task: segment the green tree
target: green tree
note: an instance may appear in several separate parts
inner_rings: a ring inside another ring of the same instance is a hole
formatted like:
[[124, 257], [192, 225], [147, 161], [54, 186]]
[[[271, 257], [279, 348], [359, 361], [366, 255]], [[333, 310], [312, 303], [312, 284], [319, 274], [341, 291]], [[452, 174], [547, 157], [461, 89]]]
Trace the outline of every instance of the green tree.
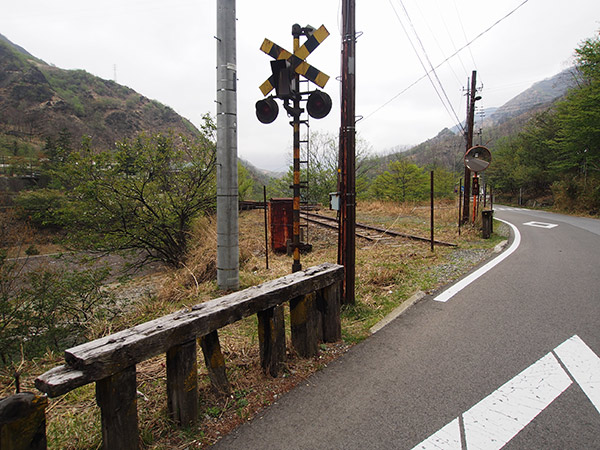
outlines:
[[372, 184], [372, 191], [375, 197], [379, 199], [396, 201], [401, 203], [407, 201], [420, 200], [426, 197], [428, 190], [428, 177], [423, 170], [416, 165], [405, 160], [391, 162], [388, 167], [387, 171], [377, 177]]
[[25, 274], [23, 268], [24, 264], [6, 259], [6, 254], [0, 252], [0, 363], [7, 364], [22, 353], [27, 357], [37, 356], [50, 349], [59, 351], [93, 337], [86, 334], [96, 320], [112, 320], [118, 313], [115, 297], [101, 287], [106, 283], [110, 272], [108, 268], [72, 270], [62, 269], [51, 270], [39, 269]]
[[[308, 190], [302, 190], [301, 194], [304, 200], [310, 203], [329, 205], [329, 193], [337, 191], [338, 177], [339, 147], [339, 136], [329, 133], [311, 132], [310, 137], [310, 143], [308, 159], [308, 169], [301, 167], [301, 180], [308, 180]], [[372, 167], [368, 158], [370, 151], [370, 146], [364, 139], [356, 138], [356, 188], [357, 196], [363, 195], [368, 189], [368, 178], [369, 172]], [[272, 179], [268, 186], [268, 191], [271, 197], [290, 197], [292, 192], [290, 187], [293, 183], [293, 169], [290, 167], [287, 173], [281, 179]]]
[[518, 190], [522, 189], [526, 197], [537, 198], [552, 195], [557, 205], [567, 208], [594, 211], [600, 211], [600, 36], [585, 40], [575, 51], [576, 86], [550, 110], [536, 115], [520, 133], [498, 143], [494, 150], [494, 160], [490, 168], [489, 175], [495, 187], [514, 198]]
[[207, 138], [194, 142], [182, 137], [157, 134], [150, 136], [141, 134], [136, 140], [119, 142], [116, 149], [95, 154], [85, 145], [80, 152], [73, 153], [63, 168], [62, 177], [63, 185], [70, 187], [67, 193], [71, 201], [72, 218], [70, 227], [77, 242], [101, 251], [142, 250], [149, 259], [158, 260], [175, 267], [179, 266], [186, 256], [192, 221], [201, 214], [213, 213], [216, 199], [215, 170], [216, 157], [214, 143]]
[[21, 195], [18, 201], [23, 216], [31, 218], [37, 226], [65, 228], [72, 244], [80, 248], [108, 252], [127, 250], [141, 251], [144, 259], [157, 260], [176, 267], [186, 258], [192, 222], [201, 215], [213, 213], [215, 209], [216, 189], [215, 175], [216, 157], [214, 138], [214, 122], [206, 115], [202, 136], [193, 141], [181, 136], [159, 134], [149, 135], [141, 134], [137, 138], [117, 143], [114, 149], [97, 153], [91, 150], [89, 139], [84, 139], [80, 150], [72, 152], [64, 162], [52, 169], [51, 174], [62, 189], [49, 189]]
[[238, 195], [240, 201], [244, 201], [249, 199], [253, 192], [254, 186], [254, 181], [250, 175], [248, 170], [238, 159]]
[[457, 184], [457, 177], [451, 172], [440, 166], [433, 167], [434, 175], [434, 198], [449, 198], [455, 196], [454, 189]]

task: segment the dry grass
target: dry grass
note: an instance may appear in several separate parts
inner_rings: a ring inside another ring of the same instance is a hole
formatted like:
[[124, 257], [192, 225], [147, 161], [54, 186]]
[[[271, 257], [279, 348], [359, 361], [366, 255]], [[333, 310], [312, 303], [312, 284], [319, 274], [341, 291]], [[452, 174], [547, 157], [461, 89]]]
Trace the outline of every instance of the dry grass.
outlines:
[[[141, 436], [145, 447], [154, 449], [203, 448], [251, 417], [296, 385], [343, 353], [354, 343], [368, 336], [369, 328], [417, 290], [431, 291], [445, 281], [436, 275], [436, 267], [447, 262], [454, 249], [438, 246], [432, 254], [428, 243], [394, 239], [372, 243], [359, 238], [357, 242], [356, 273], [357, 304], [343, 310], [343, 342], [321, 346], [320, 356], [307, 360], [298, 358], [289, 344], [285, 375], [275, 379], [263, 374], [259, 365], [256, 317], [250, 317], [219, 330], [221, 346], [227, 362], [228, 377], [232, 387], [231, 395], [221, 396], [212, 392], [204, 364], [199, 364], [201, 415], [199, 424], [191, 429], [180, 430], [172, 426], [167, 416], [165, 391], [166, 373], [164, 355], [138, 365], [138, 410]], [[117, 330], [220, 295], [215, 282], [215, 254], [216, 242], [215, 223], [206, 218], [196, 224], [195, 234], [201, 237], [192, 251], [186, 267], [174, 272], [159, 274], [154, 279], [160, 288], [157, 294], [131, 303], [119, 322], [98, 327], [97, 333]], [[50, 401], [48, 412], [49, 449], [92, 449], [100, 446], [99, 415], [95, 402], [93, 385], [89, 385]], [[240, 214], [240, 283], [243, 288], [290, 273], [292, 260], [288, 256], [269, 253], [269, 270], [265, 266], [263, 211], [249, 211]], [[429, 235], [429, 209], [416, 204], [399, 205], [377, 202], [360, 205], [357, 212], [358, 221], [425, 237]], [[457, 211], [452, 203], [442, 203], [436, 212], [436, 238], [444, 241], [459, 242], [461, 249], [482, 246], [493, 246], [498, 240], [483, 242], [474, 229], [465, 229], [459, 239], [456, 226]], [[301, 257], [303, 268], [324, 262], [335, 262], [337, 258], [337, 235], [334, 231], [312, 227], [309, 232], [313, 251]], [[43, 358], [23, 363], [22, 390], [34, 390], [33, 381], [36, 376], [61, 362], [61, 355], [49, 353]], [[14, 390], [14, 379], [9, 369], [0, 372], [0, 395], [6, 395]], [[200, 350], [197, 360], [204, 361]]]

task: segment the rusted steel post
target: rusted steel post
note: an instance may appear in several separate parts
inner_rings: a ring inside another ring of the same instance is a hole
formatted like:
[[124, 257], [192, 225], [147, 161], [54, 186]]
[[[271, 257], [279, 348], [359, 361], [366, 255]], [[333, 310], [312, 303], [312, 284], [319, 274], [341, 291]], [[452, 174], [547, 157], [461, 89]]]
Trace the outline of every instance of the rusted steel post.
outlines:
[[431, 237], [430, 235], [431, 244], [430, 244], [432, 253], [434, 250], [434, 173], [433, 169], [430, 173], [430, 229]]
[[47, 449], [46, 431], [45, 410], [48, 403], [47, 397], [43, 396], [38, 396], [31, 393], [19, 393], [0, 400], [0, 450], [43, 450]]
[[493, 186], [490, 186], [490, 209], [492, 212], [492, 213], [491, 232], [493, 233], [494, 232], [493, 227], [493, 216], [494, 208], [493, 210], [494, 201], [493, 190]]
[[268, 271], [269, 267], [269, 260], [268, 237], [268, 232], [267, 205], [266, 186], [263, 186], [264, 211], [264, 227], [265, 227], [264, 231], [265, 235], [265, 250], [266, 268]]
[[194, 339], [186, 343], [172, 347], [167, 352], [166, 357], [167, 379], [167, 399], [169, 416], [179, 425], [183, 427], [192, 425], [197, 422], [198, 414], [198, 380], [196, 351], [197, 347], [196, 340]]
[[459, 182], [458, 199], [458, 234], [460, 237], [461, 233], [461, 222], [462, 218], [461, 215], [462, 210], [461, 212], [462, 198], [461, 200], [463, 186], [462, 185], [462, 177]]
[[[300, 259], [300, 96], [297, 92], [293, 100], [293, 111], [294, 111], [292, 124], [293, 128], [293, 233], [292, 238], [293, 256], [292, 273], [302, 270]], [[292, 28], [293, 40], [293, 51], [295, 52], [300, 48], [299, 39], [301, 28], [295, 24]], [[295, 74], [295, 85], [298, 89], [299, 83], [299, 75]]]

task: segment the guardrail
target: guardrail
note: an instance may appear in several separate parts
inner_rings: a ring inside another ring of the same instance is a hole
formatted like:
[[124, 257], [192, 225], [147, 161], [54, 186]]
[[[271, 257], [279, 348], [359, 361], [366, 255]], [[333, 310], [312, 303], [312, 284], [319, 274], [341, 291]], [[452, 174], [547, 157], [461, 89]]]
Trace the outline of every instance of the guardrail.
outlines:
[[[218, 339], [218, 329], [254, 314], [258, 315], [259, 352], [263, 371], [276, 377], [282, 369], [286, 351], [283, 304], [289, 301], [292, 345], [302, 358], [317, 355], [319, 341], [334, 342], [341, 338], [340, 306], [340, 283], [343, 277], [343, 266], [326, 263], [194, 306], [69, 349], [65, 351], [65, 364], [50, 370], [36, 379], [35, 386], [50, 397], [56, 397], [89, 383], [96, 382], [96, 400], [101, 412], [101, 424], [104, 449], [138, 450], [139, 440], [137, 413], [136, 364], [163, 353], [166, 354], [167, 379], [166, 388], [169, 415], [178, 426], [188, 426], [196, 422], [198, 415], [197, 339], [199, 339], [211, 382], [214, 388], [222, 392], [229, 392], [230, 387], [225, 372], [225, 363]], [[30, 403], [43, 404], [33, 398], [25, 408], [36, 413], [28, 420], [23, 420], [24, 413], [10, 413], [21, 425], [2, 418], [2, 412], [10, 398], [0, 401], [0, 433], [8, 444], [11, 434], [22, 443], [25, 427], [38, 430], [35, 439], [39, 440], [40, 419], [39, 408], [32, 408]], [[45, 431], [43, 446], [22, 448], [45, 448]]]

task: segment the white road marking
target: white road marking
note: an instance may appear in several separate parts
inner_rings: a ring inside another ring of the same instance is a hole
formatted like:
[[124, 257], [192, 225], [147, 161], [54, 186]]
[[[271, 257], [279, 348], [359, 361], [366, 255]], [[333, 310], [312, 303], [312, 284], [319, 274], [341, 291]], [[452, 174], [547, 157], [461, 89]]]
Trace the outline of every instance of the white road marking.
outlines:
[[434, 298], [435, 301], [442, 302], [447, 302], [452, 297], [474, 281], [493, 268], [509, 256], [519, 247], [521, 240], [521, 236], [519, 230], [511, 223], [501, 219], [496, 219], [510, 226], [514, 233], [514, 240], [508, 249], [469, 275], [453, 285]]
[[523, 225], [542, 228], [549, 229], [550, 229], [554, 228], [558, 226], [558, 224], [555, 224], [540, 222], [531, 221], [531, 222], [524, 223]]
[[437, 432], [411, 450], [462, 450], [459, 419], [457, 418], [442, 428]]
[[600, 359], [578, 336], [574, 336], [553, 350], [598, 411], [600, 414]]
[[[460, 448], [493, 450], [502, 448], [573, 383], [566, 371], [560, 366], [559, 359], [596, 408], [600, 414], [600, 358], [576, 335], [561, 344], [543, 357], [468, 410], [462, 414], [465, 442], [462, 442], [459, 418], [452, 421], [413, 449], [445, 449], [452, 450]], [[456, 436], [461, 440], [460, 444], [456, 443]]]
[[496, 211], [529, 211], [529, 209], [525, 208], [510, 207], [500, 206], [495, 206], [493, 210]]
[[549, 353], [484, 399], [463, 414], [466, 443], [467, 449], [478, 449], [487, 450], [500, 449], [525, 427], [572, 383], [571, 379], [564, 371], [554, 356]]

